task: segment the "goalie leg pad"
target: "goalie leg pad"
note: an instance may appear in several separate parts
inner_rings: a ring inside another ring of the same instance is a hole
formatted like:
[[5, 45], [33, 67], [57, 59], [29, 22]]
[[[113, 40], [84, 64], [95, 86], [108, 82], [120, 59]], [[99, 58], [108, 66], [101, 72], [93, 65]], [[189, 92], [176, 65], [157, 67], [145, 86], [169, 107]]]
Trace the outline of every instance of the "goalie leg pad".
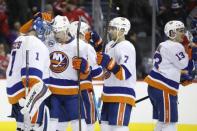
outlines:
[[29, 113], [30, 117], [34, 117], [33, 116], [39, 108], [41, 104], [45, 99], [51, 95], [51, 91], [48, 88], [43, 82], [38, 82], [40, 83], [35, 84], [30, 91], [26, 98], [25, 105], [23, 109], [21, 111], [23, 114], [28, 113]]

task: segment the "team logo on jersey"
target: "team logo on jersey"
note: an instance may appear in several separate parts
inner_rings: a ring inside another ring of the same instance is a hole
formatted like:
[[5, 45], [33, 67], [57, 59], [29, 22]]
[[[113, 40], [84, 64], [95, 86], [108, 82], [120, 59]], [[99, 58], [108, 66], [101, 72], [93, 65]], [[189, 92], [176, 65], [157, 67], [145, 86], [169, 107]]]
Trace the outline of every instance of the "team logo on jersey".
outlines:
[[111, 76], [111, 72], [107, 71], [104, 73], [104, 78], [107, 79]]
[[50, 58], [51, 62], [50, 67], [51, 70], [56, 73], [60, 73], [66, 70], [69, 64], [69, 60], [67, 55], [63, 52], [59, 51], [55, 51], [51, 53], [50, 54]]

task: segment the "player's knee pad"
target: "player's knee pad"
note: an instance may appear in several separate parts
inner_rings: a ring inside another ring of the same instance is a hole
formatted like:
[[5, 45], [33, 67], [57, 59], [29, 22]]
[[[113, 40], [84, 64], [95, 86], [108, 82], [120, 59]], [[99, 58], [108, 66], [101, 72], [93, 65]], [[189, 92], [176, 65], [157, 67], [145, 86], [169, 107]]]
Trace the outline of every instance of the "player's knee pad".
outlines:
[[95, 124], [87, 124], [87, 131], [93, 131], [95, 126]]
[[[79, 120], [73, 120], [71, 121], [72, 131], [79, 131]], [[87, 125], [85, 121], [85, 119], [81, 119], [81, 128], [82, 130], [80, 131], [87, 131]]]
[[110, 131], [110, 127], [108, 122], [106, 121], [102, 121], [101, 124], [101, 131]]
[[108, 126], [110, 126], [110, 130], [113, 131], [129, 131], [129, 130], [128, 126], [116, 126], [112, 125], [114, 126], [110, 125]]
[[155, 131], [177, 131], [176, 127], [176, 123], [168, 123], [160, 122], [158, 121], [154, 130]]

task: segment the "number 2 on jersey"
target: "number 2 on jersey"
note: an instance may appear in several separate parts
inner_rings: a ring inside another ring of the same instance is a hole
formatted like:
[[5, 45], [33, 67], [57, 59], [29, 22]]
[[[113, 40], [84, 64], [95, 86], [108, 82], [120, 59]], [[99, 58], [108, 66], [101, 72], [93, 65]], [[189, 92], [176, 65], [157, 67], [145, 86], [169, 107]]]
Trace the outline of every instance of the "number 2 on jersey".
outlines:
[[154, 58], [155, 63], [154, 61], [154, 66], [157, 70], [159, 68], [159, 64], [162, 62], [162, 58], [160, 54], [159, 53], [155, 53]]

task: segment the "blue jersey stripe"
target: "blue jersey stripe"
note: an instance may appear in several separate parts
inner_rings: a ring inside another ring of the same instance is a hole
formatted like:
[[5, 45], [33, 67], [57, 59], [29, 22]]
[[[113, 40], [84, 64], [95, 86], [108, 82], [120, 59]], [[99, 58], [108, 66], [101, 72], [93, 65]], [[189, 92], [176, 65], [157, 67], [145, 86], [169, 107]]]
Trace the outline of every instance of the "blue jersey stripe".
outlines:
[[107, 94], [123, 94], [135, 96], [135, 92], [134, 89], [126, 87], [116, 87], [112, 86], [114, 87], [104, 86], [103, 88], [103, 92]]
[[51, 77], [50, 76], [48, 83], [49, 81], [49, 84], [57, 85], [62, 86], [78, 86], [78, 81], [63, 79], [59, 79]]
[[17, 83], [11, 87], [8, 87], [7, 89], [7, 93], [8, 95], [12, 95], [16, 92], [22, 89], [23, 87], [24, 89], [24, 87], [22, 83], [23, 82], [19, 82]]
[[126, 80], [132, 76], [132, 75], [126, 67], [127, 66], [121, 65], [124, 70], [125, 74], [125, 80]]
[[160, 74], [152, 70], [149, 75], [153, 78], [159, 80], [163, 82], [171, 87], [176, 88], [174, 89], [179, 89], [179, 83], [175, 81], [171, 80], [167, 78], [166, 78]]
[[[29, 74], [27, 75], [32, 76], [36, 76], [40, 78], [41, 79], [42, 79], [42, 75], [43, 75], [42, 71], [38, 70], [40, 69], [33, 68], [29, 68]], [[21, 71], [21, 76], [26, 76], [26, 68], [22, 68]]]

